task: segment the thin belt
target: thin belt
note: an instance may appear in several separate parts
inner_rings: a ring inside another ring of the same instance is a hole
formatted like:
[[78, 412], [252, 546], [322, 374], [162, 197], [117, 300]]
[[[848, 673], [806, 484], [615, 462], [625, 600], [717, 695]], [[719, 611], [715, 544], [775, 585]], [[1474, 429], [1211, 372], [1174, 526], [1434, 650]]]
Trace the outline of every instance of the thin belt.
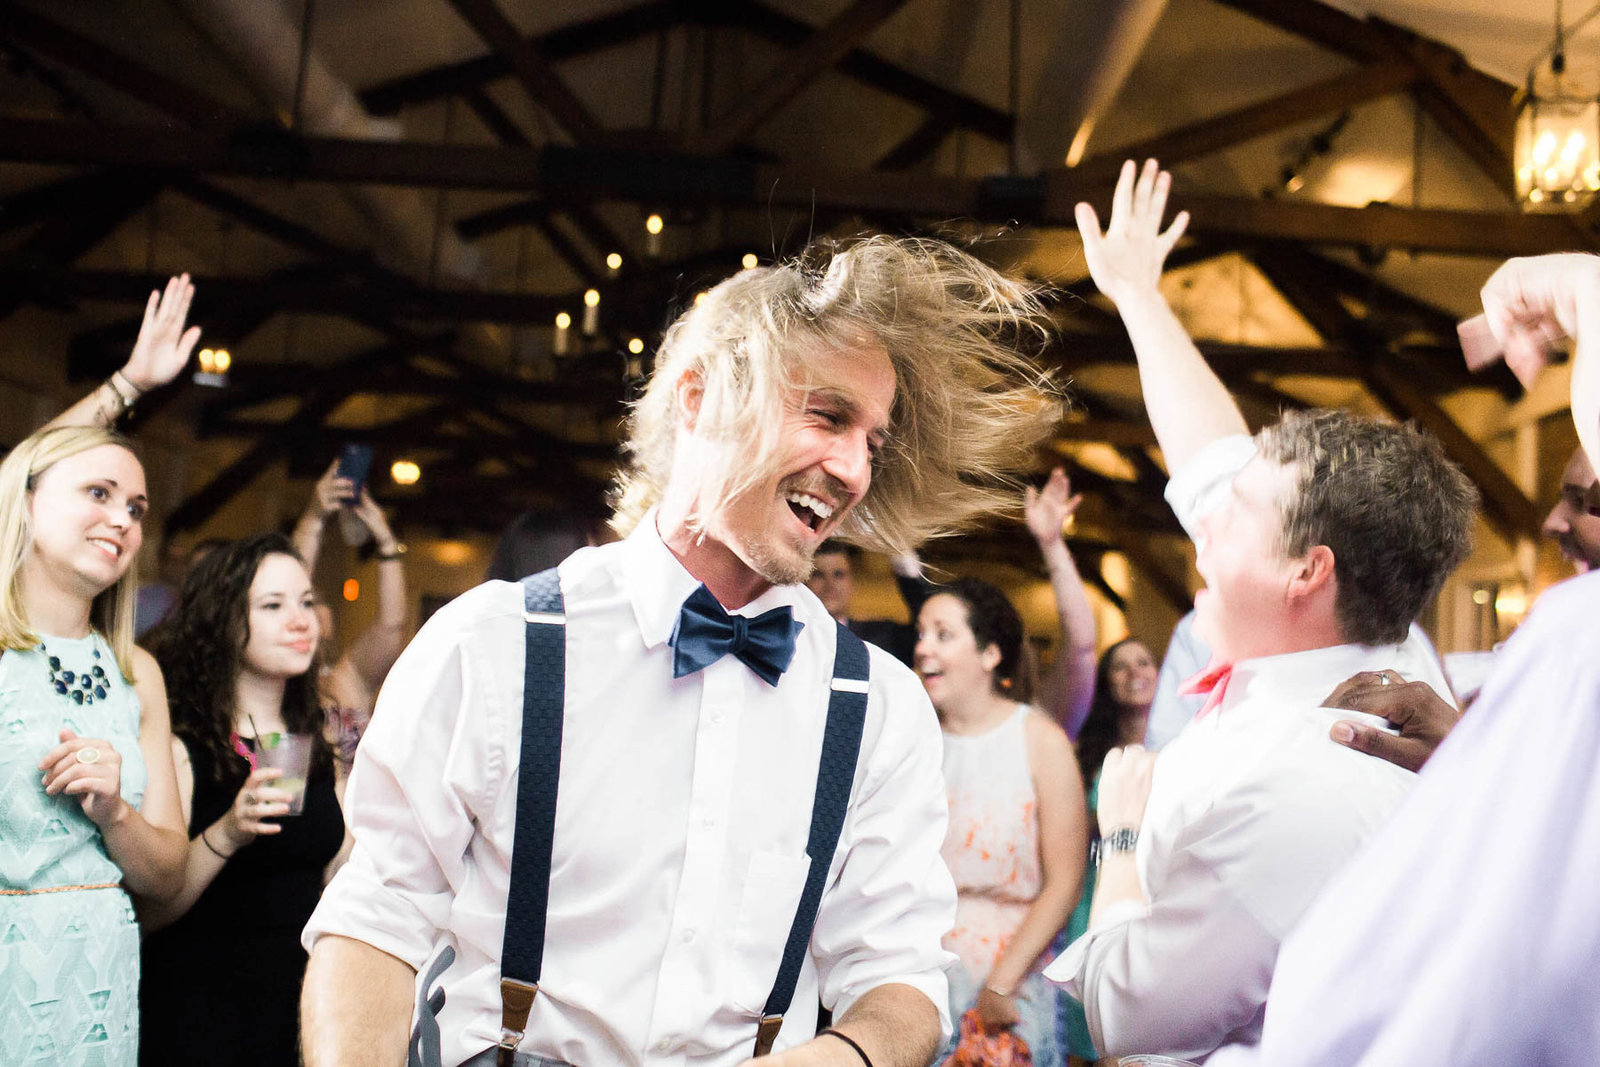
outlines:
[[117, 882], [95, 884], [22, 889], [0, 889], [0, 895], [9, 896], [21, 896], [120, 888], [121, 883]]

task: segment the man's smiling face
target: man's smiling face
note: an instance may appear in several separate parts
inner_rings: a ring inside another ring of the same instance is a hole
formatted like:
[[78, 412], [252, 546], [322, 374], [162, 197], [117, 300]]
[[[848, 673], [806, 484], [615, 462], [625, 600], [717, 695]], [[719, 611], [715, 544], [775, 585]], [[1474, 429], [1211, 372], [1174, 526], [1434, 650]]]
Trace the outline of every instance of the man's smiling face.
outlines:
[[804, 582], [812, 573], [814, 552], [839, 528], [850, 509], [866, 495], [871, 483], [873, 459], [887, 431], [895, 393], [895, 374], [887, 352], [881, 346], [871, 344], [823, 351], [812, 359], [813, 389], [791, 391], [784, 400], [781, 453], [775, 475], [734, 498], [709, 525], [708, 536], [724, 545], [751, 571], [771, 585]]

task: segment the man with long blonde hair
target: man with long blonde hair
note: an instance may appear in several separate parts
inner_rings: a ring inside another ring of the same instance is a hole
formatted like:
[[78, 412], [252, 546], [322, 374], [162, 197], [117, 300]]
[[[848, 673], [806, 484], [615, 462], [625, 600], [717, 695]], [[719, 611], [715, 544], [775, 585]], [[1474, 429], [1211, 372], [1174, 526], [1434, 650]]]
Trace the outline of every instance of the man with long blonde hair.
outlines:
[[[357, 758], [346, 802], [356, 848], [305, 932], [312, 958], [302, 1007], [308, 1065], [401, 1064], [420, 1064], [685, 1064], [730, 1067], [773, 1049], [772, 1064], [923, 1067], [948, 1025], [941, 939], [953, 916], [954, 890], [938, 855], [946, 821], [937, 722], [916, 677], [886, 653], [852, 642], [804, 585], [818, 547], [831, 536], [898, 553], [1018, 498], [1006, 472], [1024, 468], [1057, 414], [1055, 389], [1025, 352], [1045, 340], [1044, 315], [1031, 291], [942, 242], [877, 237], [728, 278], [666, 331], [649, 386], [632, 413], [614, 524], [625, 541], [575, 553], [549, 578], [486, 583], [438, 613], [393, 669]], [[512, 863], [525, 858], [518, 775], [530, 743], [517, 710], [536, 688], [555, 691], [560, 785], [544, 818], [547, 905], [509, 908], [514, 931], [531, 918], [543, 955], [520, 1014], [512, 1010], [510, 960], [526, 946], [506, 936]], [[830, 764], [835, 704], [858, 707], [859, 748]], [[833, 842], [816, 849], [826, 783], [836, 778], [846, 798]], [[531, 660], [535, 628], [559, 626], [559, 670]], [[817, 1034], [814, 1004], [833, 1011], [835, 1026]], [[529, 607], [553, 591], [555, 611]]]

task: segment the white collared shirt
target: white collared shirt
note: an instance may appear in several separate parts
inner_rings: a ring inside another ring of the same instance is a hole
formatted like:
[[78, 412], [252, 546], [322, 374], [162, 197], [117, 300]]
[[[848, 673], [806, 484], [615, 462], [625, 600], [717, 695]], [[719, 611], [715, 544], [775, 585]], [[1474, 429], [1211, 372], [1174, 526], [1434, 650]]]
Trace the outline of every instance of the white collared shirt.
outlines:
[[1224, 1048], [1211, 1061], [1219, 1067], [1444, 1067], [1591, 1067], [1600, 1062], [1600, 912], [1594, 903], [1600, 867], [1600, 573], [1590, 573], [1550, 588], [1506, 645], [1481, 695], [1425, 766], [1408, 801], [1328, 886], [1281, 948], [1259, 1048]]
[[[1379, 718], [1319, 706], [1337, 685], [1359, 671], [1395, 670], [1408, 679], [1426, 681], [1447, 700], [1452, 699], [1436, 659], [1410, 638], [1399, 646], [1342, 645], [1238, 662], [1218, 710], [1190, 724], [1160, 753], [1134, 859], [1148, 904], [1113, 907], [1045, 972], [1083, 1002], [1092, 1038], [1101, 1054], [1162, 1053], [1199, 1061], [1224, 1043], [1255, 1041], [1279, 943], [1335, 871], [1388, 816], [1415, 782], [1409, 771], [1338, 745], [1327, 736], [1333, 721], [1349, 719], [1383, 727]], [[1227, 438], [1195, 456], [1167, 492], [1186, 527], [1254, 453], [1247, 439]]]
[[[810, 862], [804, 855], [835, 652], [835, 624], [805, 586], [775, 587], [738, 612], [749, 617], [786, 604], [804, 624], [793, 663], [775, 690], [733, 656], [674, 681], [669, 639], [682, 602], [698, 585], [657, 536], [653, 512], [625, 543], [580, 551], [560, 566], [567, 625], [566, 704], [543, 974], [521, 1050], [580, 1064], [735, 1065], [749, 1056]], [[429, 621], [389, 674], [350, 779], [345, 808], [356, 843], [350, 861], [330, 885], [304, 934], [308, 949], [323, 933], [355, 937], [419, 969], [448, 944], [458, 957], [443, 977], [443, 1063], [454, 1064], [499, 1040], [499, 969], [514, 822], [524, 655], [523, 589], [493, 581], [460, 597]], [[781, 1049], [810, 1039], [818, 997], [840, 1014], [872, 987], [902, 982], [928, 995], [948, 1031], [942, 938], [953, 922], [955, 895], [939, 853], [946, 825], [939, 725], [919, 681], [893, 657], [869, 646], [872, 682], [852, 797], [799, 984], [776, 1046]]]

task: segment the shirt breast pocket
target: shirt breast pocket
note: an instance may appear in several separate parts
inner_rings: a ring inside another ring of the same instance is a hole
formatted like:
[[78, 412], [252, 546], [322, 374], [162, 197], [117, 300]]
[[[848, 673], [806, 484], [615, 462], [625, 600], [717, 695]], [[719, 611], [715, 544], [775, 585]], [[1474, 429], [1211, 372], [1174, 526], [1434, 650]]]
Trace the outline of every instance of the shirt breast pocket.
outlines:
[[744, 1012], [760, 1015], [772, 990], [811, 864], [810, 858], [759, 850], [751, 855], [738, 912], [729, 940], [724, 973], [724, 990], [727, 1001]]

